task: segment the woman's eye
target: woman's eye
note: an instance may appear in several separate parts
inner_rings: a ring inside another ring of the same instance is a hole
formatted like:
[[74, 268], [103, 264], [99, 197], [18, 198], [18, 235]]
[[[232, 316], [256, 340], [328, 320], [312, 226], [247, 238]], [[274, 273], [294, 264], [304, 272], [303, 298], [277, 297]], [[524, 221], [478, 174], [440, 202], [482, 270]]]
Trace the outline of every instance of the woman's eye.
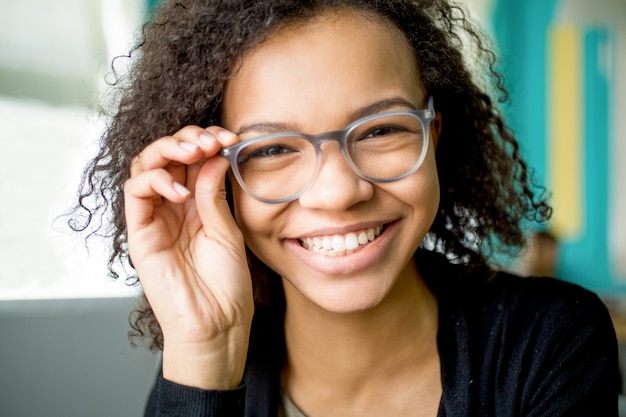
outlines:
[[282, 145], [269, 145], [252, 151], [248, 154], [246, 159], [274, 157], [283, 155], [294, 151], [289, 148]]
[[370, 130], [364, 135], [363, 134], [362, 139], [374, 138], [384, 136], [400, 133], [406, 132], [407, 129], [403, 128], [399, 126], [379, 126], [381, 127], [376, 127]]

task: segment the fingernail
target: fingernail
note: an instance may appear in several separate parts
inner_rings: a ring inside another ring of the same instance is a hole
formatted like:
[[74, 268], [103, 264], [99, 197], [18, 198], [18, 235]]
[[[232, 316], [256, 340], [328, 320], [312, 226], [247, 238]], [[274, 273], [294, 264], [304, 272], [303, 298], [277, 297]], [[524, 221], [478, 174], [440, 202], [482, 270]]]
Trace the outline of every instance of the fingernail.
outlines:
[[234, 136], [234, 134], [226, 130], [222, 130], [217, 133], [217, 134], [221, 140], [227, 142], [231, 141]]
[[208, 134], [204, 133], [202, 134], [201, 134], [199, 138], [202, 143], [206, 146], [210, 146], [214, 144], [216, 141], [216, 139], [212, 136]]
[[180, 143], [179, 141], [179, 146], [185, 150], [189, 152], [194, 152], [197, 148], [198, 150], [198, 146], [189, 142], [181, 141]]
[[173, 187], [178, 194], [184, 197], [186, 197], [191, 194], [190, 190], [189, 190], [184, 186], [177, 182], [173, 182]]

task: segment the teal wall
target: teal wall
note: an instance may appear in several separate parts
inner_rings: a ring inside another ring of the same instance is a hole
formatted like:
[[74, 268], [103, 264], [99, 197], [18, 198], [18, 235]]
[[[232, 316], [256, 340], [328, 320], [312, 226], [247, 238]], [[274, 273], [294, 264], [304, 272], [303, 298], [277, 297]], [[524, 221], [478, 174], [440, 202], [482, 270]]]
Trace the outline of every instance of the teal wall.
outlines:
[[[511, 93], [511, 104], [504, 110], [518, 136], [525, 156], [536, 172], [536, 178], [542, 183], [551, 186], [551, 163], [559, 154], [559, 149], [550, 155], [550, 142], [555, 139], [550, 135], [552, 122], [549, 96], [552, 92], [553, 84], [550, 79], [550, 31], [562, 24], [573, 24], [580, 34], [582, 47], [580, 67], [582, 76], [581, 88], [571, 94], [581, 94], [582, 114], [571, 116], [571, 123], [579, 123], [582, 137], [579, 162], [580, 194], [579, 207], [569, 207], [580, 212], [580, 229], [575, 232], [560, 234], [561, 250], [558, 271], [560, 277], [600, 292], [623, 291], [626, 279], [611, 266], [610, 252], [609, 241], [610, 220], [609, 209], [611, 199], [609, 183], [619, 180], [611, 177], [612, 114], [617, 112], [611, 107], [615, 72], [608, 58], [616, 44], [613, 38], [615, 26], [602, 22], [584, 23], [584, 20], [559, 22], [555, 15], [561, 2], [557, 0], [498, 0], [491, 16], [492, 28], [503, 57], [502, 69], [508, 80]], [[558, 210], [568, 210], [565, 206]]]
[[520, 140], [524, 155], [535, 170], [537, 180], [541, 183], [545, 183], [546, 154], [545, 150], [546, 114], [546, 68], [545, 64], [546, 46], [546, 30], [552, 18], [555, 0], [497, 0], [492, 19], [493, 30], [503, 58], [502, 70], [507, 78], [511, 101], [506, 114]]

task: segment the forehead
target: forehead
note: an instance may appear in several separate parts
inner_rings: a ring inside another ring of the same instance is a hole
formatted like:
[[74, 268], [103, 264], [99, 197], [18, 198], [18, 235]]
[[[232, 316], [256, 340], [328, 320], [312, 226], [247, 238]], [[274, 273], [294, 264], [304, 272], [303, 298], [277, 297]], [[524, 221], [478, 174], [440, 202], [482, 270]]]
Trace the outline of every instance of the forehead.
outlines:
[[341, 10], [322, 14], [308, 21], [279, 28], [260, 46], [247, 52], [237, 71], [226, 85], [223, 107], [224, 124], [233, 123], [246, 111], [252, 111], [258, 117], [269, 119], [288, 117], [298, 111], [304, 111], [324, 117], [324, 107], [337, 109], [354, 110], [359, 106], [365, 106], [374, 101], [391, 97], [400, 96], [418, 106], [423, 99], [419, 94], [422, 90], [416, 63], [408, 40], [392, 23], [380, 17], [353, 11]]
[[406, 58], [412, 59], [413, 54], [408, 40], [402, 31], [391, 21], [386, 17], [367, 11], [342, 8], [334, 10], [327, 10], [311, 17], [307, 20], [299, 20], [278, 26], [268, 38], [268, 41], [276, 41], [304, 37], [322, 37], [328, 35], [340, 38], [346, 32], [353, 35], [341, 40], [356, 46], [362, 42], [358, 41], [375, 42], [375, 38], [386, 38], [392, 41], [394, 48], [389, 52], [398, 52]]

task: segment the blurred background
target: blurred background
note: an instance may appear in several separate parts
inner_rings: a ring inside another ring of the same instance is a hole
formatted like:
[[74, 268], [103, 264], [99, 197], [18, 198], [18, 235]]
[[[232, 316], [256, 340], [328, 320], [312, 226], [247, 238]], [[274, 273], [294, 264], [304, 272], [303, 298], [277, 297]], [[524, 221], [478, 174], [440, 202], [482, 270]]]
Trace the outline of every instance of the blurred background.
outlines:
[[[157, 357], [142, 348], [132, 349], [127, 341], [128, 317], [138, 290], [107, 278], [105, 245], [97, 239], [91, 240], [87, 251], [81, 237], [70, 233], [60, 215], [72, 207], [84, 163], [94, 152], [104, 124], [96, 112], [111, 72], [110, 62], [114, 56], [126, 54], [156, 0], [0, 0], [0, 319], [0, 415], [10, 417], [139, 416], [155, 373]], [[620, 339], [626, 343], [626, 188], [626, 0], [464, 0], [494, 39], [502, 56], [501, 69], [506, 75], [512, 101], [504, 109], [537, 179], [549, 188], [555, 210], [552, 222], [535, 233], [529, 224], [530, 251], [521, 259], [507, 260], [508, 268], [519, 272], [544, 271], [597, 292], [610, 307]]]
[[128, 315], [133, 308], [136, 289], [125, 286], [123, 280], [113, 281], [107, 278], [107, 253], [104, 243], [98, 238], [91, 239], [87, 250], [83, 238], [70, 232], [64, 219], [57, 218], [73, 206], [83, 166], [94, 153], [104, 122], [96, 116], [98, 105], [111, 71], [110, 63], [113, 57], [127, 53], [150, 6], [145, 0], [0, 0], [0, 266], [0, 417], [83, 417], [140, 416], [157, 369], [157, 357], [143, 348], [132, 349], [128, 340]]

